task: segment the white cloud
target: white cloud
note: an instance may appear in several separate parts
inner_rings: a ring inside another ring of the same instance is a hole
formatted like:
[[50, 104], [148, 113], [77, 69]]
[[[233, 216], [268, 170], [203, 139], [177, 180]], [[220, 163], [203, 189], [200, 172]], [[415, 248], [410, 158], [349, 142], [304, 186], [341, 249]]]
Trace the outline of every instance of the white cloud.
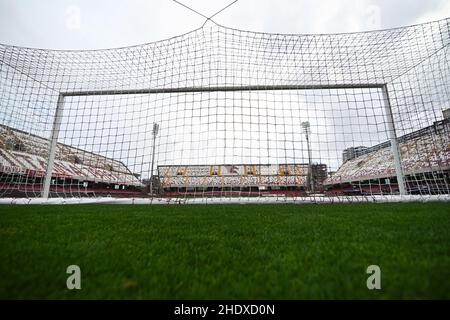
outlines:
[[[46, 48], [65, 49], [91, 49], [124, 46], [160, 40], [188, 32], [201, 26], [205, 19], [170, 0], [123, 0], [67, 0], [30, 0], [26, 1], [0, 0], [0, 43]], [[394, 27], [443, 18], [450, 15], [450, 2], [445, 0], [399, 0], [395, 1], [383, 0], [240, 0], [214, 18], [219, 24], [238, 29], [246, 29], [254, 31], [282, 33], [326, 33], [358, 31]], [[209, 16], [228, 4], [232, 0], [182, 0], [180, 1]], [[80, 18], [73, 20], [73, 9], [68, 12], [68, 8], [79, 8]], [[68, 22], [72, 26], [75, 21], [78, 28], [67, 28]]]
[[442, 19], [446, 17], [450, 17], [450, 1], [441, 1], [439, 6], [438, 6], [433, 10], [426, 12], [418, 18], [414, 21], [418, 24]]

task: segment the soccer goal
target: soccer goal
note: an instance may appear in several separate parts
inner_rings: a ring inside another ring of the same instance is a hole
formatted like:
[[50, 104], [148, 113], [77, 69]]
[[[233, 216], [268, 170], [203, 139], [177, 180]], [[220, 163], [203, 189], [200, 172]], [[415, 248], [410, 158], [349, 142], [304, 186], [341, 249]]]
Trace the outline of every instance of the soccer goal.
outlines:
[[259, 33], [228, 28], [211, 22], [189, 33], [162, 41], [130, 47], [103, 50], [73, 51], [46, 50], [0, 45], [0, 201], [19, 203], [99, 202], [134, 203], [311, 202], [450, 200], [450, 18], [438, 21], [395, 29], [357, 33], [316, 35]]

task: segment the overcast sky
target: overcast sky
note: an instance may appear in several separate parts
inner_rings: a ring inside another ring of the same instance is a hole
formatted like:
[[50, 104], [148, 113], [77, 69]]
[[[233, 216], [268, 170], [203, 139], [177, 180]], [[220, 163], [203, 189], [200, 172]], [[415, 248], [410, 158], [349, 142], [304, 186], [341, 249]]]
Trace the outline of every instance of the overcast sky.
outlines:
[[[311, 123], [312, 158], [316, 162], [325, 163], [335, 171], [341, 163], [341, 152], [346, 147], [363, 145], [372, 146], [388, 139], [382, 100], [377, 91], [357, 92], [350, 91], [328, 92], [301, 91], [275, 93], [259, 93], [253, 97], [228, 95], [227, 99], [212, 98], [213, 103], [198, 93], [196, 102], [179, 102], [178, 96], [165, 94], [150, 97], [118, 96], [101, 96], [88, 102], [66, 99], [62, 130], [58, 138], [64, 143], [121, 160], [133, 171], [144, 175], [150, 171], [151, 125], [155, 121], [161, 125], [156, 154], [157, 164], [246, 163], [306, 163], [307, 155], [304, 138], [298, 126], [303, 120]], [[0, 43], [27, 47], [61, 49], [94, 49], [120, 47], [152, 42], [183, 34], [198, 28], [205, 22], [204, 18], [170, 0], [0, 0]], [[364, 31], [397, 27], [437, 20], [450, 17], [450, 0], [240, 0], [214, 18], [215, 23], [232, 28], [273, 33], [296, 33], [309, 34]], [[3, 89], [5, 105], [0, 105], [0, 116], [7, 125], [35, 133], [32, 129], [50, 133], [49, 126], [53, 121], [30, 121], [29, 109], [38, 107], [27, 94], [10, 93], [6, 83]], [[208, 17], [234, 0], [202, 1], [198, 0], [180, 0]], [[112, 115], [107, 110], [114, 110], [114, 121], [97, 122], [95, 116]], [[42, 110], [36, 108], [38, 116], [53, 107], [44, 100]], [[421, 120], [420, 126], [427, 125], [436, 118], [423, 116]], [[12, 102], [21, 101], [20, 115]], [[129, 118], [119, 112], [125, 106], [126, 114], [134, 117]], [[164, 81], [170, 82], [176, 77], [167, 76]], [[14, 110], [9, 113], [4, 111], [8, 105]], [[5, 72], [5, 79], [13, 74]], [[411, 125], [408, 130], [417, 129]], [[181, 95], [190, 98], [194, 95]]]
[[[0, 0], [0, 43], [31, 47], [61, 49], [93, 49], [125, 46], [160, 40], [190, 31], [201, 26], [205, 19], [170, 0], [6, 0]], [[413, 24], [450, 17], [450, 0], [272, 0], [240, 0], [213, 19], [219, 24], [230, 27], [247, 30], [279, 33], [318, 33], [347, 32], [389, 28]], [[229, 3], [233, 0], [180, 0], [208, 17]]]

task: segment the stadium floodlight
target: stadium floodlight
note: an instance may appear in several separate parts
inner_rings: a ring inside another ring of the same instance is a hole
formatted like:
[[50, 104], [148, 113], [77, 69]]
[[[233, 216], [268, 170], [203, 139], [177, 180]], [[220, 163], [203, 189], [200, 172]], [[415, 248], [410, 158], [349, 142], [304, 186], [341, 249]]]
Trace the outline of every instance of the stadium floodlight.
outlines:
[[308, 190], [313, 193], [313, 182], [312, 163], [312, 159], [310, 141], [309, 134], [310, 136], [310, 125], [309, 121], [307, 121], [301, 123], [306, 140], [307, 144], [308, 158], [308, 178], [307, 182]]
[[156, 138], [158, 134], [159, 130], [159, 125], [156, 123], [154, 123], [153, 126], [152, 135], [153, 133], [153, 140], [152, 155], [151, 168], [150, 187], [150, 192], [153, 197], [154, 192], [154, 188], [153, 190], [154, 184], [153, 182], [154, 178], [154, 164], [156, 145]]
[[[344, 34], [313, 35], [256, 33], [232, 29], [212, 23], [175, 38], [131, 47], [90, 51], [54, 51], [0, 45], [0, 197], [41, 197], [45, 199], [52, 197], [181, 197], [189, 201], [200, 196], [224, 198], [231, 194], [235, 200], [250, 194], [252, 201], [273, 201], [277, 199], [297, 201], [365, 201], [388, 197], [408, 200], [438, 195], [447, 199], [450, 192], [450, 120], [444, 115], [450, 104], [449, 18], [438, 21], [390, 30]], [[344, 163], [342, 154], [357, 147], [359, 152], [348, 153]], [[156, 180], [160, 192], [156, 195], [154, 189]]]

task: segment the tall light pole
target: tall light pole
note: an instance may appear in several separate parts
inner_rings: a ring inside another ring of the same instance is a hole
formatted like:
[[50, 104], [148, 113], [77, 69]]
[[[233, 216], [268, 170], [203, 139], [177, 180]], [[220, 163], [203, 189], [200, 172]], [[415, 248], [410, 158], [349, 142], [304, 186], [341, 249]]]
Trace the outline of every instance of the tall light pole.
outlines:
[[310, 133], [310, 125], [309, 121], [305, 121], [307, 122], [302, 122], [301, 125], [305, 134], [306, 139], [307, 143], [308, 155], [308, 170], [307, 183], [307, 187], [310, 192], [313, 191], [312, 172], [312, 159], [310, 143], [309, 135]]
[[156, 123], [154, 123], [153, 126], [152, 135], [153, 133], [153, 138], [152, 157], [151, 168], [150, 187], [150, 191], [152, 198], [153, 196], [153, 178], [154, 162], [156, 146], [156, 138], [158, 134], [159, 130], [159, 125]]

